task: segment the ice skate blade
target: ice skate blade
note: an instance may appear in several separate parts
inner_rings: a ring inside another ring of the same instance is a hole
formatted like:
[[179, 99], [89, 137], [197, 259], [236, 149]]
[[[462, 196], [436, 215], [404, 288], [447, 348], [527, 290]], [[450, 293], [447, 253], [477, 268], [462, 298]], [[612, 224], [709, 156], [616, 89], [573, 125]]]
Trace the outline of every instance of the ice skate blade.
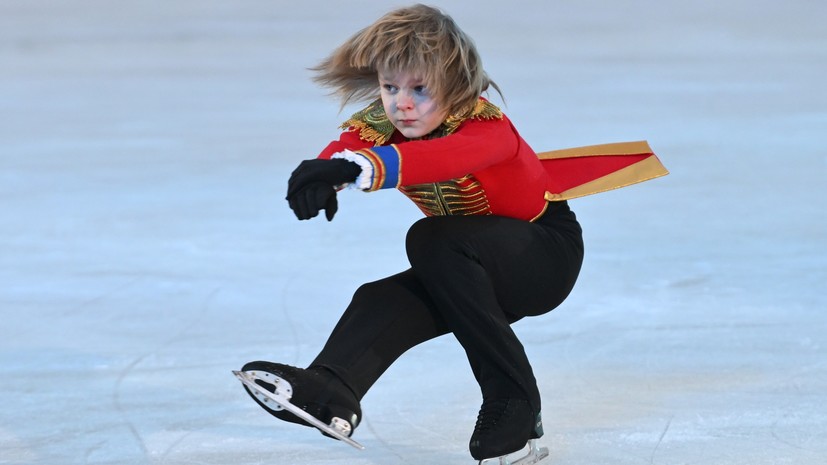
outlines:
[[360, 450], [366, 449], [360, 443], [343, 434], [338, 430], [324, 423], [293, 404], [286, 397], [272, 393], [260, 386], [255, 381], [257, 378], [251, 374], [240, 371], [233, 370], [233, 374], [247, 387], [258, 395], [263, 396], [315, 427], [321, 431], [354, 447]]
[[[269, 372], [254, 370], [242, 371], [250, 378], [258, 381], [262, 381], [268, 385], [273, 387], [273, 389], [265, 388], [265, 390], [289, 403], [293, 394], [291, 385], [285, 380]], [[267, 408], [273, 411], [281, 411], [285, 409], [281, 404], [271, 401], [270, 398], [264, 395], [259, 391], [250, 392], [258, 401], [267, 406]], [[261, 387], [261, 384], [255, 383]]]
[[509, 460], [508, 455], [494, 458], [486, 459], [479, 461], [478, 465], [530, 465], [538, 463], [549, 455], [548, 447], [538, 447], [536, 444], [536, 440], [532, 439], [527, 442], [528, 451], [527, 454], [522, 457], [513, 460]]

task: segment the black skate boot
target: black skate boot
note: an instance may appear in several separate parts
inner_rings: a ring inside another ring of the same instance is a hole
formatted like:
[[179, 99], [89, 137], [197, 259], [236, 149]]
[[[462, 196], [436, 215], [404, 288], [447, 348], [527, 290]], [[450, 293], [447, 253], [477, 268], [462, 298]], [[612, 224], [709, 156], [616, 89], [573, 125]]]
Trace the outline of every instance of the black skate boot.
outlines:
[[[324, 368], [313, 368], [303, 369], [281, 364], [263, 361], [255, 361], [244, 365], [242, 372], [255, 375], [256, 379], [255, 383], [272, 393], [278, 389], [280, 394], [288, 393], [290, 403], [311, 415], [326, 425], [330, 425], [343, 434], [349, 437], [358, 425], [362, 415], [359, 402], [354, 394], [340, 379]], [[248, 387], [244, 386], [246, 391], [261, 407], [274, 416], [282, 420], [307, 426], [313, 426], [297, 416], [268, 401], [260, 394], [253, 393]]]
[[473, 458], [480, 461], [500, 457], [523, 449], [530, 440], [536, 439], [543, 435], [542, 424], [539, 413], [535, 412], [527, 400], [516, 398], [489, 398], [484, 400], [469, 445], [469, 449]]

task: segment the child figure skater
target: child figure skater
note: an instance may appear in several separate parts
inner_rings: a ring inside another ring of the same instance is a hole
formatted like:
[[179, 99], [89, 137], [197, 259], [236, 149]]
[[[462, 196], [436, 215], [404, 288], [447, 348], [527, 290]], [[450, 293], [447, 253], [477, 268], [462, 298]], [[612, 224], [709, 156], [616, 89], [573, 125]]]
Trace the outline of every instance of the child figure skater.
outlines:
[[[344, 123], [341, 137], [327, 146], [316, 159], [301, 162], [288, 181], [287, 201], [300, 221], [316, 217], [322, 209], [331, 221], [337, 209], [337, 191], [347, 185], [368, 192], [396, 187], [426, 214], [409, 229], [405, 245], [411, 268], [397, 274], [359, 287], [323, 349], [306, 369], [262, 361], [247, 363], [241, 370], [288, 382], [292, 388], [292, 403], [327, 424], [333, 422], [351, 433], [361, 421], [360, 400], [388, 367], [408, 349], [443, 334], [452, 333], [464, 349], [482, 394], [482, 404], [468, 447], [476, 460], [498, 457], [520, 450], [532, 439], [542, 436], [540, 394], [526, 352], [509, 325], [524, 317], [545, 314], [562, 303], [575, 284], [583, 258], [582, 230], [566, 201], [548, 201], [548, 175], [536, 155], [499, 108], [480, 96], [491, 86], [500, 91], [486, 74], [473, 42], [449, 17], [433, 7], [417, 5], [392, 11], [345, 42], [314, 69], [318, 83], [333, 89], [343, 102], [364, 101], [369, 104]], [[286, 410], [276, 410], [252, 396], [264, 408], [282, 420], [307, 424]], [[276, 387], [261, 378], [257, 383], [272, 391]]]

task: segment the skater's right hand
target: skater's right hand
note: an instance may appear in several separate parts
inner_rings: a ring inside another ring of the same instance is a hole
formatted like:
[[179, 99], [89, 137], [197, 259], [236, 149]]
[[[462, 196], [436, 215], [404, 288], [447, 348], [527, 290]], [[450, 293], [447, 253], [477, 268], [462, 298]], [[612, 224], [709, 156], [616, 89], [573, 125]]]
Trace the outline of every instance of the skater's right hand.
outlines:
[[287, 196], [288, 200], [292, 197], [299, 191], [312, 183], [319, 182], [323, 182], [331, 186], [338, 186], [355, 181], [361, 170], [358, 164], [341, 158], [335, 159], [314, 159], [302, 161], [292, 173], [288, 183], [288, 187]]
[[335, 188], [328, 183], [322, 181], [318, 181], [307, 184], [287, 197], [289, 205], [299, 220], [307, 220], [311, 218], [316, 217], [321, 209], [325, 209], [325, 215], [328, 221], [332, 220], [338, 208], [338, 203]]

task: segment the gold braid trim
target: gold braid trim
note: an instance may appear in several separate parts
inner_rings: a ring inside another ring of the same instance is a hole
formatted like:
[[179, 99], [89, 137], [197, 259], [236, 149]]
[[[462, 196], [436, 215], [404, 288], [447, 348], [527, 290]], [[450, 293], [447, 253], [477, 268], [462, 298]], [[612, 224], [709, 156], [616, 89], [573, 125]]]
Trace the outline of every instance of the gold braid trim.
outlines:
[[[386, 115], [381, 99], [378, 99], [362, 110], [355, 113], [341, 125], [340, 129], [353, 129], [359, 132], [360, 139], [368, 142], [372, 142], [377, 146], [385, 144], [393, 135], [395, 128]], [[503, 113], [497, 106], [483, 99], [478, 99], [470, 113], [464, 111], [448, 116], [441, 125], [425, 138], [431, 139], [442, 137], [452, 134], [466, 119], [479, 119], [486, 120], [503, 118]]]
[[377, 146], [382, 145], [388, 141], [393, 133], [395, 128], [386, 115], [380, 98], [362, 110], [354, 114], [340, 126], [340, 129], [346, 129], [353, 128], [358, 131], [361, 139], [365, 141], [372, 142]]
[[435, 132], [437, 133], [442, 132], [438, 137], [442, 137], [453, 133], [466, 119], [479, 119], [483, 120], [496, 119], [503, 119], [503, 112], [495, 105], [484, 99], [478, 99], [474, 106], [473, 110], [466, 116], [462, 116], [468, 113], [463, 111], [449, 116]]

